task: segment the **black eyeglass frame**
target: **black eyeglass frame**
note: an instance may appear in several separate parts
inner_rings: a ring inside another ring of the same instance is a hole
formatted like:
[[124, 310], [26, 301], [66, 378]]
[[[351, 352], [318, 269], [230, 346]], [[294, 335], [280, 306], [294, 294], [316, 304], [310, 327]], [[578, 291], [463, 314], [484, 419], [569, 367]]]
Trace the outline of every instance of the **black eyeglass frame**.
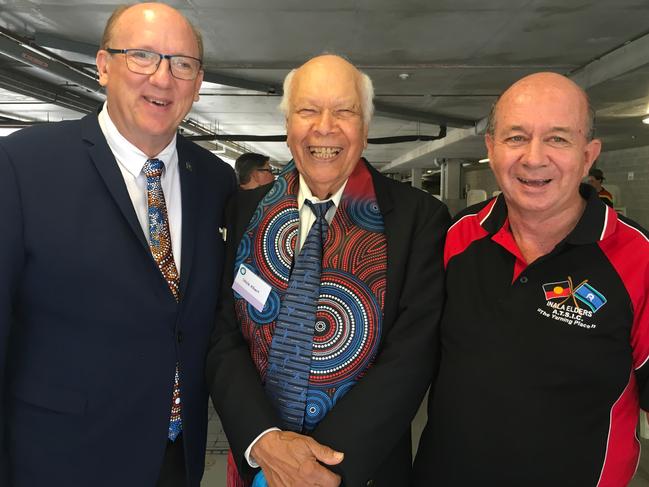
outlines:
[[[156, 73], [163, 59], [169, 59], [169, 68], [172, 75], [175, 78], [187, 81], [192, 81], [196, 79], [202, 67], [202, 60], [191, 56], [183, 55], [176, 55], [164, 54], [144, 49], [137, 48], [121, 49], [117, 49], [106, 47], [104, 50], [110, 54], [125, 54], [125, 61], [128, 69], [136, 74], [149, 75]], [[134, 71], [128, 61], [129, 57], [128, 56], [129, 52], [145, 52], [150, 54], [154, 54], [158, 56], [158, 60], [153, 71], [149, 73]], [[198, 61], [199, 65], [193, 78], [183, 78], [178, 76], [174, 73], [174, 69], [172, 61], [175, 58], [186, 58]]]
[[281, 172], [279, 170], [272, 168], [256, 168], [257, 171], [269, 172], [270, 173], [273, 175], [277, 175]]

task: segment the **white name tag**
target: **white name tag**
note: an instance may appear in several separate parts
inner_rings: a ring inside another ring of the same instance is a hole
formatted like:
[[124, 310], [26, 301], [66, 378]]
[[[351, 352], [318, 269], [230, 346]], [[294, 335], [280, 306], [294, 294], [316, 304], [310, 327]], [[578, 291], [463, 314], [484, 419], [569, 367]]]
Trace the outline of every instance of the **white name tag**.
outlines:
[[249, 303], [261, 313], [271, 290], [271, 286], [264, 281], [245, 265], [241, 264], [238, 270], [232, 286], [232, 289], [238, 293]]

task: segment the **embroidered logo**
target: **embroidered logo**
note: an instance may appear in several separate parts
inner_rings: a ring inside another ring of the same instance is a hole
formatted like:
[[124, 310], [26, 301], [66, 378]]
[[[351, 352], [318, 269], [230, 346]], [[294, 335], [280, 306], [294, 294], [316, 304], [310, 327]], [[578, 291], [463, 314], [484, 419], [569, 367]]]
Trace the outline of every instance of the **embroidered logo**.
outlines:
[[545, 309], [537, 307], [537, 312], [545, 317], [571, 325], [589, 329], [596, 328], [595, 324], [587, 322], [607, 301], [604, 295], [589, 283], [587, 279], [574, 286], [572, 279], [569, 275], [567, 280], [542, 284], [542, 288], [546, 302]]

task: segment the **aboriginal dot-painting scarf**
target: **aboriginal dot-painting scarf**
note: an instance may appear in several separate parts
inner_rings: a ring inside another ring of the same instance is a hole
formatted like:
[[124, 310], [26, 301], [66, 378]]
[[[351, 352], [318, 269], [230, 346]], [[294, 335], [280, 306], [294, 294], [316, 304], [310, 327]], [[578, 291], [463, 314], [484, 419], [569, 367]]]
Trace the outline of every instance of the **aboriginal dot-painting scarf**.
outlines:
[[[321, 283], [313, 341], [313, 350], [304, 424], [307, 431], [313, 429], [344, 394], [350, 390], [372, 363], [377, 353], [381, 332], [386, 284], [387, 250], [383, 219], [378, 206], [370, 173], [362, 159], [348, 180], [340, 204], [330, 225], [323, 251]], [[240, 264], [244, 263], [273, 288], [261, 313], [235, 292], [236, 314], [254, 362], [263, 380], [265, 376], [275, 323], [291, 272], [299, 224], [297, 201], [299, 177], [292, 161], [277, 179], [272, 188], [260, 202], [238, 247], [235, 265], [235, 276]]]

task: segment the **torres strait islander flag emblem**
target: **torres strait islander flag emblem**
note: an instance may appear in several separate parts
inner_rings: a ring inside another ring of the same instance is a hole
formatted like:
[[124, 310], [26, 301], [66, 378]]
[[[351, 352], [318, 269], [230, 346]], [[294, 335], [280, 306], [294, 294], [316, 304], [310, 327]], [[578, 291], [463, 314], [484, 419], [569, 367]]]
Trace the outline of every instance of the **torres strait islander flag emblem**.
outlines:
[[607, 301], [605, 297], [591, 285], [585, 282], [584, 282], [574, 290], [574, 294], [576, 298], [586, 305], [594, 312], [598, 311]]

